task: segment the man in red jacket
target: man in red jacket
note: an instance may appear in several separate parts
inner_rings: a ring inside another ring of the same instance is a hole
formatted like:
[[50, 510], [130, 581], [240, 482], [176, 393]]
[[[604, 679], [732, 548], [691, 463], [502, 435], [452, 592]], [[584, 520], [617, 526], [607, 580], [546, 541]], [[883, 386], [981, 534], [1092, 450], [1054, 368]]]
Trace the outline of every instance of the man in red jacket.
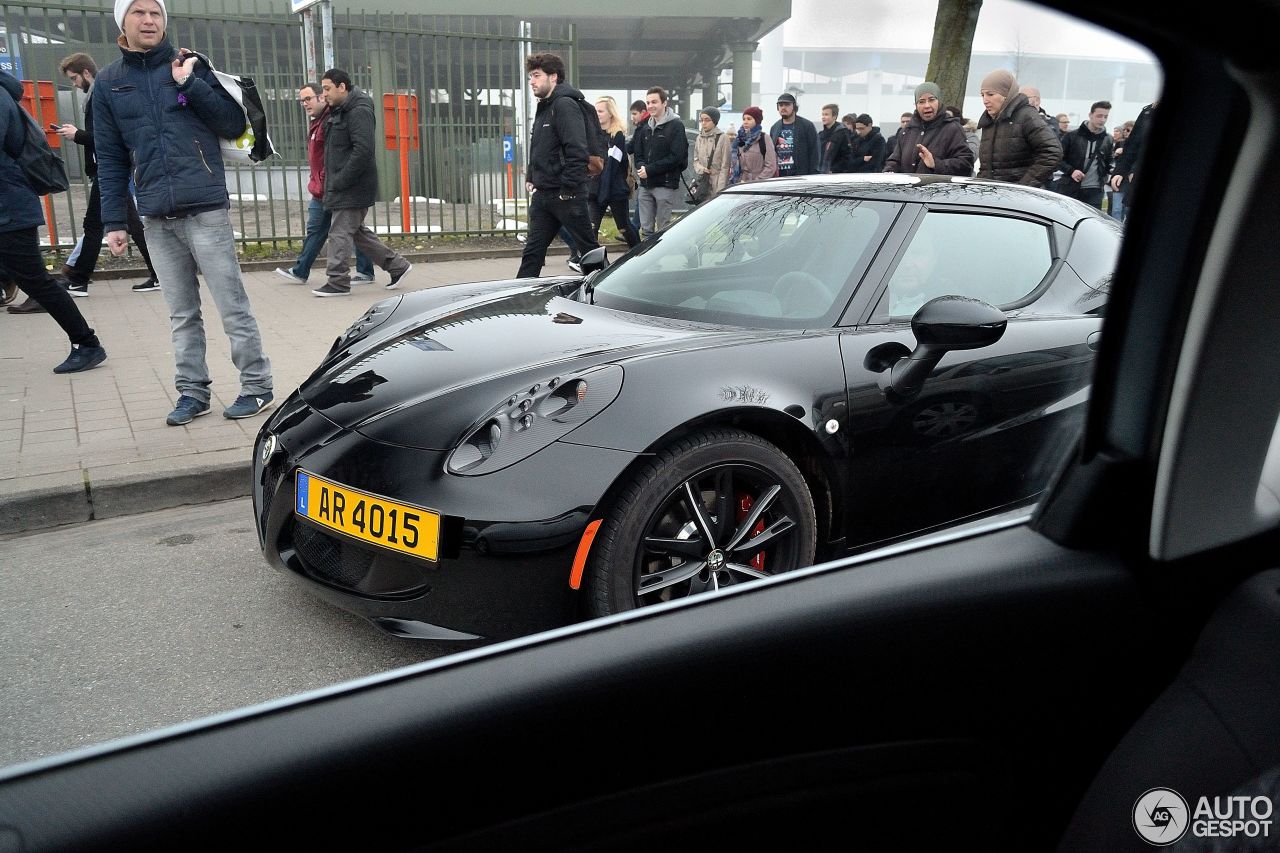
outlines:
[[[328, 105], [319, 84], [308, 83], [299, 90], [299, 100], [310, 119], [308, 139], [308, 157], [310, 172], [308, 190], [312, 197], [309, 203], [305, 239], [301, 253], [292, 269], [276, 268], [277, 274], [295, 284], [305, 284], [314, 263], [328, 236], [332, 218], [331, 212], [325, 210], [322, 203], [324, 188], [324, 121], [328, 112]], [[355, 251], [357, 272], [351, 279], [353, 284], [374, 282], [374, 265], [357, 247]]]

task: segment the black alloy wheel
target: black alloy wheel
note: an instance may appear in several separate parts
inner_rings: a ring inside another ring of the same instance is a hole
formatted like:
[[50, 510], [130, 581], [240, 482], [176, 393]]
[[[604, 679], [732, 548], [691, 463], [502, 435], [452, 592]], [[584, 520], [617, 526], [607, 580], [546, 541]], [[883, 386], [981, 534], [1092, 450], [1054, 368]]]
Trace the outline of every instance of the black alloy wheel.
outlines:
[[777, 447], [757, 436], [734, 429], [712, 429], [681, 439], [658, 453], [623, 489], [603, 520], [591, 557], [588, 607], [594, 615], [603, 615], [697, 594], [807, 566], [813, 562], [816, 545], [816, 519], [809, 487], [794, 463]]

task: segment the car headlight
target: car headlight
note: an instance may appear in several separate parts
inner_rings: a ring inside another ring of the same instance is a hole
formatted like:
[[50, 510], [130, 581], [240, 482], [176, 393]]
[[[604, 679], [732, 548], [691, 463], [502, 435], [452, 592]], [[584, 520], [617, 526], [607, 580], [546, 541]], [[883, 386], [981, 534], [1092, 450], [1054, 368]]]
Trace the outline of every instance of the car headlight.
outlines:
[[524, 459], [570, 432], [603, 410], [617, 398], [623, 382], [623, 369], [616, 365], [605, 365], [580, 372], [556, 376], [512, 394], [478, 421], [448, 458], [446, 468], [450, 473], [466, 476], [476, 476], [495, 472]]
[[331, 356], [343, 347], [355, 341], [388, 319], [402, 300], [403, 295], [398, 295], [377, 302], [373, 305], [358, 319], [349, 326], [335, 341], [328, 355]]

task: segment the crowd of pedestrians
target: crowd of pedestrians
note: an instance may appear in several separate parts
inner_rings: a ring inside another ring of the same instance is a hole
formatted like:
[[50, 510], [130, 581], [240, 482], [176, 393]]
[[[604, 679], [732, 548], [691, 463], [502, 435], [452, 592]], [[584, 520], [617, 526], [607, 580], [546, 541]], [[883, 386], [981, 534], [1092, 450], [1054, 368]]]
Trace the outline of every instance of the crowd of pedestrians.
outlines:
[[[1143, 141], [1156, 104], [1108, 132], [1111, 104], [1100, 99], [1075, 128], [1066, 113], [1048, 114], [1037, 91], [1001, 68], [985, 75], [979, 88], [984, 114], [975, 122], [943, 102], [941, 89], [929, 80], [915, 87], [913, 104], [887, 139], [868, 113], [841, 114], [838, 103], [823, 104], [818, 124], [799, 114], [796, 96], [786, 91], [775, 102], [777, 118], [768, 125], [759, 105], [742, 109], [740, 127], [721, 128], [718, 108], [701, 109], [692, 143], [664, 88], [655, 86], [630, 107], [630, 138], [616, 102], [607, 96], [588, 105], [557, 54], [528, 55], [525, 69], [538, 104], [528, 145], [528, 231], [518, 277], [539, 276], [549, 244], [558, 236], [572, 247], [571, 266], [599, 244], [599, 229], [606, 212], [629, 247], [667, 227], [682, 199], [698, 204], [730, 186], [776, 177], [875, 172], [969, 176], [1051, 189], [1124, 218], [1126, 192], [1136, 179]], [[114, 0], [121, 57], [101, 70], [88, 54], [72, 54], [59, 65], [64, 76], [86, 95], [84, 125], [62, 124], [55, 132], [84, 148], [90, 187], [81, 244], [56, 278], [45, 270], [36, 234], [43, 220], [40, 202], [20, 169], [23, 130], [20, 82], [0, 71], [0, 274], [28, 296], [12, 313], [48, 313], [69, 338], [72, 351], [54, 372], [84, 371], [105, 362], [106, 350], [70, 297], [87, 296], [104, 234], [110, 252], [122, 255], [131, 236], [150, 272], [134, 291], [161, 290], [170, 313], [178, 400], [165, 422], [179, 426], [210, 412], [211, 386], [197, 272], [204, 276], [240, 374], [239, 393], [224, 417], [253, 417], [273, 404], [272, 374], [237, 259], [219, 143], [242, 133], [245, 113], [198, 56], [170, 42], [165, 0]], [[319, 297], [347, 296], [353, 284], [372, 282], [380, 265], [393, 289], [412, 266], [363, 224], [377, 194], [374, 100], [336, 67], [298, 91], [308, 119], [309, 194], [305, 242], [295, 264], [275, 271], [291, 283], [304, 284], [327, 241], [326, 282], [311, 292]], [[94, 96], [105, 85], [112, 96]], [[693, 185], [683, 176], [692, 165]]]

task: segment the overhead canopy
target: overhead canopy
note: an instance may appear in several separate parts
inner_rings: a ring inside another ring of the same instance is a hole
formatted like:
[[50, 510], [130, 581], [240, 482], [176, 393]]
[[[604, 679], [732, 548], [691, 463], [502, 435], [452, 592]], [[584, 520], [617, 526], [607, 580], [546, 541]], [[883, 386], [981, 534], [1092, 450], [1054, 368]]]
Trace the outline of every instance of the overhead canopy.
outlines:
[[[648, 0], [643, 4], [610, 3], [603, 6], [596, 0], [559, 0], [553, 7], [556, 15], [537, 14], [539, 8], [506, 0], [467, 0], [466, 18], [504, 19], [513, 26], [520, 20], [558, 28], [576, 40], [579, 52], [572, 59], [576, 72], [575, 85], [591, 89], [644, 89], [657, 84], [676, 92], [707, 84], [706, 76], [732, 66], [735, 49], [740, 58], [755, 48], [755, 42], [790, 18], [792, 0], [738, 0], [730, 7], [712, 0]], [[420, 0], [378, 0], [378, 14], [419, 16], [425, 13]], [[359, 14], [363, 0], [332, 0], [335, 12]], [[738, 72], [749, 78], [750, 68]], [[431, 14], [439, 17], [442, 11], [433, 9]], [[734, 15], [723, 15], [728, 7]]]

